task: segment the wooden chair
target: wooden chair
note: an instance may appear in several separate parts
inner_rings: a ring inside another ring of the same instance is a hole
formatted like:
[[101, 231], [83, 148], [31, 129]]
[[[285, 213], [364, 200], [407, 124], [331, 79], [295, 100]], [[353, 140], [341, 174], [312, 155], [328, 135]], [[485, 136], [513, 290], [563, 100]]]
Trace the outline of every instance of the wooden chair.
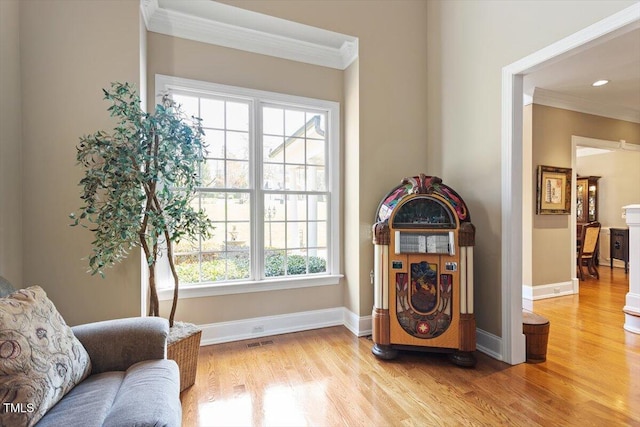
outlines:
[[599, 237], [601, 226], [600, 222], [592, 222], [582, 226], [581, 244], [577, 254], [577, 263], [579, 278], [580, 280], [584, 280], [584, 275], [582, 267], [586, 265], [588, 269], [588, 273], [599, 279], [599, 272], [595, 261], [596, 259], [596, 253], [598, 249]]

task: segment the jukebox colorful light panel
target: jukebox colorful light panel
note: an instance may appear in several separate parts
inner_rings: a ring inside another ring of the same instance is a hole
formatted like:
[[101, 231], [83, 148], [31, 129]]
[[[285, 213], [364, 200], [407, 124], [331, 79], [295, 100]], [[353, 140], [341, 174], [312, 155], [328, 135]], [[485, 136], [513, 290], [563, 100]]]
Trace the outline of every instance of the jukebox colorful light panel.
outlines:
[[475, 232], [466, 205], [460, 196], [437, 177], [422, 175], [406, 179], [380, 202], [373, 228], [373, 242], [375, 246], [373, 329], [373, 354], [380, 358], [389, 359], [396, 357], [398, 349], [409, 349], [450, 352], [452, 362], [464, 366], [474, 366], [475, 359], [472, 353], [476, 348], [475, 318], [473, 308], [473, 251]]

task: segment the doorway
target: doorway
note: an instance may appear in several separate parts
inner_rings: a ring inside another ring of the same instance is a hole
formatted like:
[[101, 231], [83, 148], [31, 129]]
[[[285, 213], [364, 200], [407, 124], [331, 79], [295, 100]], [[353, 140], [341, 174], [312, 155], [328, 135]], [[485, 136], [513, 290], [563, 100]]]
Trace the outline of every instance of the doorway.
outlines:
[[[640, 200], [640, 190], [633, 184], [640, 181], [640, 146], [622, 141], [614, 141], [589, 138], [578, 136], [572, 136], [572, 160], [573, 182], [576, 182], [577, 175], [593, 175], [600, 176], [598, 202], [599, 215], [598, 220], [602, 225], [603, 229], [614, 228], [627, 228], [626, 222], [622, 217], [622, 206], [628, 205]], [[609, 243], [607, 231], [601, 233], [600, 246], [600, 254], [608, 254]], [[576, 204], [573, 200], [571, 228], [573, 232], [572, 241], [575, 245], [576, 239]], [[607, 256], [600, 256], [600, 266], [605, 267], [614, 263], [618, 268], [622, 265], [615, 260], [611, 263]], [[572, 279], [577, 282], [575, 273]], [[580, 168], [581, 164], [583, 166], [582, 173]], [[579, 156], [581, 150], [584, 154]], [[576, 294], [578, 289], [576, 284]]]
[[619, 35], [640, 27], [640, 2], [629, 7], [599, 22], [503, 68], [502, 73], [502, 187], [502, 266], [501, 277], [502, 299], [502, 359], [509, 364], [523, 363], [525, 359], [525, 340], [522, 330], [522, 287], [523, 269], [531, 268], [531, 259], [524, 259], [522, 254], [531, 251], [531, 240], [525, 238], [523, 224], [526, 214], [523, 209], [524, 189], [532, 189], [532, 174], [526, 173], [531, 167], [531, 146], [524, 146], [523, 135], [523, 80], [525, 75], [532, 73], [546, 65]]

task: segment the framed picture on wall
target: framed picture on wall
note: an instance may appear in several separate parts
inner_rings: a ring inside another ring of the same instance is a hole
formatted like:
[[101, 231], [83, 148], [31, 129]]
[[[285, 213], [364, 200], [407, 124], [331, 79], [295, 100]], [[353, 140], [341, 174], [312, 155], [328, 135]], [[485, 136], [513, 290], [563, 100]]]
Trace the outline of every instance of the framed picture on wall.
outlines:
[[571, 210], [571, 180], [572, 172], [571, 168], [565, 168], [539, 165], [537, 172], [537, 203], [536, 214], [570, 214]]

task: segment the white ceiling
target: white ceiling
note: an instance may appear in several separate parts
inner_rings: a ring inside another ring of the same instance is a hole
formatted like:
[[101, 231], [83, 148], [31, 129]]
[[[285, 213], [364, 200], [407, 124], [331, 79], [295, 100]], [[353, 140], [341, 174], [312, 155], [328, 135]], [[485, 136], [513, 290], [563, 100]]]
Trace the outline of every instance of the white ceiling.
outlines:
[[[640, 123], [640, 27], [613, 35], [605, 40], [596, 40], [587, 48], [525, 76], [524, 81], [524, 93], [538, 103], [632, 121]], [[601, 79], [610, 80], [609, 84], [594, 88], [591, 83]]]

